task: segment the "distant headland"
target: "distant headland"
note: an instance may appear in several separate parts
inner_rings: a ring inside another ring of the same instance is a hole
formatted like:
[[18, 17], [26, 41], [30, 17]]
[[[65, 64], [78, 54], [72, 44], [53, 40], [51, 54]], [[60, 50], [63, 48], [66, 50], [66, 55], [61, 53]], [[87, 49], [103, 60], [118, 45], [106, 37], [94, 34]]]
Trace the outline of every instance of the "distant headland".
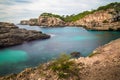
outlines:
[[74, 15], [61, 16], [56, 14], [49, 13], [45, 13], [41, 14], [38, 18], [34, 18], [27, 20], [21, 20], [20, 24], [25, 25], [29, 25], [33, 26], [35, 25], [39, 26], [52, 27], [57, 27], [72, 26], [81, 26], [89, 30], [120, 30], [120, 2], [113, 2], [115, 3], [111, 3], [105, 6], [102, 6], [95, 10], [87, 11], [85, 11], [81, 13]]

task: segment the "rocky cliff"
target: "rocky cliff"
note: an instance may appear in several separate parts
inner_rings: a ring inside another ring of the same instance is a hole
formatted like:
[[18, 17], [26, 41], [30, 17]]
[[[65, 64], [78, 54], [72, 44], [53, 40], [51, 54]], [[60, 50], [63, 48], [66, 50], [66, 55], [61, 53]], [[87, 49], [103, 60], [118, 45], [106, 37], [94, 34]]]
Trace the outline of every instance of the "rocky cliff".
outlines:
[[[29, 68], [25, 70], [18, 74], [14, 74], [7, 76], [4, 77], [0, 77], [0, 80], [120, 80], [120, 39], [118, 39], [116, 40], [111, 42], [94, 50], [92, 54], [88, 57], [84, 58], [85, 57], [81, 57], [77, 59], [72, 59], [66, 62], [65, 63], [66, 59], [64, 57], [62, 60], [60, 59], [57, 61], [63, 61], [61, 62], [53, 64], [55, 62], [49, 62], [38, 67], [34, 68]], [[52, 64], [52, 68], [50, 67], [51, 65]], [[57, 64], [59, 65], [57, 66], [56, 64]], [[62, 64], [62, 68], [61, 66]], [[55, 67], [56, 65], [57, 67]], [[66, 71], [67, 69], [67, 73]], [[72, 61], [74, 62], [71, 62]]]
[[0, 22], [0, 48], [14, 45], [21, 44], [27, 41], [30, 41], [38, 39], [45, 39], [50, 38], [50, 36], [42, 33], [42, 32], [32, 30], [20, 29], [15, 25], [12, 23]]
[[35, 19], [31, 19], [27, 21], [25, 20], [21, 21], [21, 24], [37, 25], [40, 26], [53, 27], [68, 26], [80, 26], [85, 28], [89, 30], [120, 30], [120, 3], [118, 2], [114, 2], [116, 3], [111, 3], [105, 6], [102, 6], [95, 10], [89, 11], [85, 11], [81, 13], [74, 15], [66, 16], [62, 16], [49, 13], [45, 13], [41, 14], [39, 18]]
[[38, 25], [41, 26], [55, 27], [56, 26], [65, 26], [65, 22], [59, 18], [53, 17], [44, 16], [40, 16], [38, 19]]
[[120, 11], [116, 11], [115, 9], [106, 9], [108, 10], [103, 10], [97, 11], [92, 14], [90, 14], [81, 19], [76, 21], [75, 24], [79, 26], [80, 26], [80, 25], [85, 27], [86, 29], [95, 30], [120, 30]]

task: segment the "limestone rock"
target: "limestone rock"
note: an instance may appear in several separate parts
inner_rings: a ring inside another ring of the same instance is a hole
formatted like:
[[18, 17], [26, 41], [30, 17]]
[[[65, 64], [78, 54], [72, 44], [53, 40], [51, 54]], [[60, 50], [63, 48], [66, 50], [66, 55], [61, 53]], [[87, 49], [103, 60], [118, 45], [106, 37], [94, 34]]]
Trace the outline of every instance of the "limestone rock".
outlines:
[[105, 11], [103, 10], [102, 10], [95, 12], [92, 14], [90, 14], [79, 20], [74, 23], [78, 26], [85, 26], [83, 27], [89, 30], [120, 30], [120, 11], [116, 11], [113, 9], [109, 9]]
[[41, 26], [46, 26], [51, 27], [60, 26], [58, 27], [63, 26], [65, 25], [65, 22], [58, 18], [45, 16], [40, 16], [38, 20], [38, 25]]

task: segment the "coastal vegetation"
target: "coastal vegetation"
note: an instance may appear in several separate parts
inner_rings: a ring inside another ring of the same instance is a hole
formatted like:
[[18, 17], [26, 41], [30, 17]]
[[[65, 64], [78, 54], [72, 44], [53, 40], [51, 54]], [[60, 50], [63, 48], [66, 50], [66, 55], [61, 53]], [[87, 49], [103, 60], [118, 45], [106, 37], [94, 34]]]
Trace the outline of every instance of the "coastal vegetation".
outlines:
[[86, 11], [84, 11], [78, 14], [66, 15], [61, 15], [63, 16], [59, 15], [50, 13], [44, 13], [40, 15], [42, 16], [46, 16], [59, 18], [66, 22], [74, 22], [85, 17], [85, 16], [93, 13], [101, 10], [105, 10], [104, 11], [108, 9], [115, 9], [116, 11], [120, 11], [120, 2], [113, 2], [115, 3], [111, 3], [107, 5], [98, 7], [96, 10]]
[[43, 13], [39, 16], [48, 17], [54, 17], [59, 18], [63, 20], [64, 20], [62, 16], [56, 14], [50, 13]]
[[114, 10], [120, 11], [120, 2], [113, 2], [115, 3], [111, 3], [105, 6], [103, 6], [99, 7], [96, 11], [103, 10], [112, 9], [116, 9]]
[[[111, 42], [110, 43], [98, 48], [91, 53], [87, 58], [85, 57], [76, 58], [72, 59], [71, 58], [80, 56], [80, 53], [78, 52], [73, 52], [72, 51], [71, 56], [66, 54], [62, 54], [57, 58], [51, 61], [40, 65], [40, 66], [33, 68], [28, 68], [23, 71], [20, 73], [16, 74], [12, 74], [4, 77], [0, 77], [0, 80], [43, 80], [120, 80], [120, 53], [119, 55], [120, 49], [120, 43], [120, 39], [116, 40]], [[0, 48], [19, 44], [33, 40], [41, 39], [46, 39], [50, 38], [50, 35], [45, 34], [39, 31], [29, 30], [23, 29], [19, 29], [18, 27], [11, 23], [0, 23], [0, 35], [1, 33], [0, 40], [1, 38], [0, 43]], [[81, 13], [75, 15], [74, 13], [73, 15], [61, 16], [56, 14], [48, 13], [44, 13], [39, 16], [42, 18], [36, 19], [30, 19], [31, 23], [34, 22], [34, 25], [37, 25], [38, 21], [45, 24], [45, 27], [47, 23], [45, 22], [50, 21], [50, 24], [49, 26], [54, 26], [54, 25], [50, 25], [54, 23], [55, 23], [55, 27], [56, 26], [59, 26], [59, 25], [60, 24], [66, 24], [63, 22], [74, 22], [78, 20], [83, 18], [88, 15], [98, 11], [105, 11], [109, 9], [114, 9], [116, 13], [119, 13], [120, 10], [119, 5], [120, 7], [120, 3], [116, 2], [115, 3], [107, 4], [109, 5], [99, 7], [98, 9], [89, 11], [85, 11]], [[93, 19], [95, 21], [91, 21], [90, 24], [92, 24], [92, 27], [96, 28], [96, 24], [99, 28], [100, 24], [99, 21], [96, 21]], [[110, 22], [108, 21], [103, 19], [101, 22], [106, 24]], [[38, 61], [35, 58], [37, 57], [33, 58], [31, 59], [34, 60]], [[116, 21], [118, 21], [120, 16], [119, 15], [117, 16], [118, 20]], [[60, 23], [58, 25], [56, 25], [56, 22]], [[94, 15], [92, 15], [92, 17], [97, 17]], [[116, 24], [120, 25], [120, 23], [114, 23]], [[102, 14], [102, 12], [101, 12], [98, 14]], [[56, 17], [54, 18], [50, 19], [52, 18], [50, 17]], [[85, 23], [88, 23], [85, 21], [84, 19]], [[108, 29], [111, 29], [112, 31], [111, 27]], [[115, 24], [113, 27], [116, 26]], [[46, 47], [44, 50], [47, 49]], [[42, 20], [39, 19], [43, 18], [42, 19]]]
[[60, 77], [58, 78], [68, 78], [69, 76], [73, 76], [80, 77], [76, 74], [79, 72], [79, 68], [77, 68], [77, 66], [74, 61], [71, 60], [70, 62], [70, 60], [71, 56], [66, 54], [61, 54], [58, 58], [54, 60], [55, 61], [51, 64], [50, 68], [56, 73], [58, 73], [56, 74]]
[[119, 5], [120, 7], [120, 2], [114, 2], [104, 6], [100, 6], [100, 7], [94, 10], [85, 11], [77, 14], [67, 15], [59, 15], [51, 13], [44, 13], [40, 15], [37, 19], [34, 19], [30, 20], [32, 19], [25, 21], [27, 20], [23, 20], [19, 23], [21, 24], [26, 25], [38, 26], [51, 27], [59, 27], [72, 26], [76, 26], [80, 27], [79, 26], [83, 27], [88, 30], [97, 30], [102, 31], [109, 30], [107, 31], [112, 30], [120, 30], [119, 26], [120, 24], [120, 10]]

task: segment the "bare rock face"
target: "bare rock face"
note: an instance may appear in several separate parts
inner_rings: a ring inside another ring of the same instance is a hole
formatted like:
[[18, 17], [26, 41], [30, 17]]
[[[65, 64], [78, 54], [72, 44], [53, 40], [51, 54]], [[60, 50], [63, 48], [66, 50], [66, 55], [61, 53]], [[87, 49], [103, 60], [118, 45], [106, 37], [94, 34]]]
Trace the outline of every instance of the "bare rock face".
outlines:
[[33, 26], [38, 24], [38, 19], [37, 18], [33, 18], [29, 20], [29, 25]]
[[10, 23], [0, 22], [0, 48], [14, 45], [20, 44], [26, 41], [30, 41], [38, 39], [45, 39], [50, 38], [50, 36], [42, 33], [42, 32], [32, 30], [20, 29], [12, 23]]
[[38, 25], [41, 26], [56, 27], [54, 26], [64, 26], [65, 24], [65, 22], [58, 18], [45, 16], [40, 16], [38, 20]]
[[92, 13], [94, 14], [90, 14], [79, 20], [74, 23], [79, 26], [80, 26], [80, 25], [85, 27], [86, 29], [95, 30], [120, 30], [120, 11], [116, 11], [113, 9], [107, 9], [109, 10], [104, 11], [106, 10], [102, 10]]

